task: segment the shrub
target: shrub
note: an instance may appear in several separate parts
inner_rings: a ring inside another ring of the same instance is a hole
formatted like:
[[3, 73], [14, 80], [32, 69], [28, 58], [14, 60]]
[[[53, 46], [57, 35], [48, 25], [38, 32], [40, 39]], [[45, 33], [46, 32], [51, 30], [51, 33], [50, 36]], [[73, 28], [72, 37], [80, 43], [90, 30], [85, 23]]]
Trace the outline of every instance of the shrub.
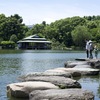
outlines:
[[15, 47], [15, 42], [11, 41], [2, 41], [1, 43], [2, 49], [14, 49]]

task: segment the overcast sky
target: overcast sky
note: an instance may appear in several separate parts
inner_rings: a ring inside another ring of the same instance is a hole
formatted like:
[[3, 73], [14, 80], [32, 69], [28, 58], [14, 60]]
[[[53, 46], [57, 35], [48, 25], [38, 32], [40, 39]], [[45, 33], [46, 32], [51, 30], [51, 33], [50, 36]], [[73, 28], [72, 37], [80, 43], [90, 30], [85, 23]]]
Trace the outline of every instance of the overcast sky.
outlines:
[[94, 16], [100, 15], [100, 0], [0, 0], [0, 14], [5, 14], [7, 17], [11, 15], [17, 14], [23, 18], [23, 23], [25, 23], [27, 25], [31, 25], [39, 23], [39, 24], [43, 22], [41, 21], [46, 21], [47, 24], [48, 22], [48, 24], [55, 21], [56, 20], [57, 20], [69, 17], [78, 16], [82, 17], [85, 16], [89, 16], [96, 15]]

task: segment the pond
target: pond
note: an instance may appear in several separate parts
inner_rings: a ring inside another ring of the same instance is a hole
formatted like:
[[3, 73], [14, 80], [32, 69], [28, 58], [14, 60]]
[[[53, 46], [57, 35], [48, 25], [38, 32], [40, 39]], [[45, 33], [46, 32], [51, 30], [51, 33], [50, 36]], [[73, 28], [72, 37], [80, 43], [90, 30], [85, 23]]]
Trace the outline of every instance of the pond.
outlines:
[[[22, 75], [34, 72], [42, 72], [49, 69], [61, 67], [64, 67], [64, 64], [66, 61], [73, 60], [76, 58], [85, 58], [86, 56], [85, 51], [73, 51], [65, 51], [43, 50], [0, 50], [0, 100], [20, 100], [18, 99], [14, 99], [7, 97], [6, 91], [6, 87], [8, 84], [18, 82], [17, 78]], [[94, 76], [92, 77], [82, 77], [81, 79], [77, 79], [81, 84], [83, 89], [87, 89], [93, 91], [93, 92], [95, 95], [95, 100], [99, 100], [100, 98], [100, 81], [99, 76]], [[99, 54], [98, 56], [100, 56]]]

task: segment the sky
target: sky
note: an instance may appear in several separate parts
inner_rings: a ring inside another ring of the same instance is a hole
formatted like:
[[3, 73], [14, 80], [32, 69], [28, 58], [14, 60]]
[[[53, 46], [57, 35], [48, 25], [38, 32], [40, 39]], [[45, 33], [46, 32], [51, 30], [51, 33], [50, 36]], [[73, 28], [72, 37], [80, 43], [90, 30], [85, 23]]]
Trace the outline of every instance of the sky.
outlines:
[[70, 17], [79, 16], [81, 17], [86, 16], [91, 16], [96, 15], [94, 16], [100, 15], [100, 0], [0, 0], [0, 14], [5, 14], [6, 17], [16, 14], [17, 14], [23, 18], [23, 23], [27, 25], [31, 25], [43, 23], [41, 22], [46, 21], [47, 24], [51, 24], [49, 23], [54, 22], [57, 20], [58, 20]]

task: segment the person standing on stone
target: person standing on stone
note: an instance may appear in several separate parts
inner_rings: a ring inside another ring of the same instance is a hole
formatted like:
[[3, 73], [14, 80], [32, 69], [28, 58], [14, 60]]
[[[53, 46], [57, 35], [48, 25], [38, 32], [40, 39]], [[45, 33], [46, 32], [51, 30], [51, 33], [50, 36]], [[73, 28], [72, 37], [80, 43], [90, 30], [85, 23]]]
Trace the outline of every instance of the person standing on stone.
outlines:
[[89, 42], [89, 47], [90, 59], [93, 59], [93, 54], [92, 53], [94, 49], [93, 43], [90, 39]]
[[89, 57], [89, 42], [90, 41], [86, 40], [86, 53], [88, 59]]
[[94, 52], [96, 60], [98, 56], [98, 49], [96, 44], [94, 47]]

